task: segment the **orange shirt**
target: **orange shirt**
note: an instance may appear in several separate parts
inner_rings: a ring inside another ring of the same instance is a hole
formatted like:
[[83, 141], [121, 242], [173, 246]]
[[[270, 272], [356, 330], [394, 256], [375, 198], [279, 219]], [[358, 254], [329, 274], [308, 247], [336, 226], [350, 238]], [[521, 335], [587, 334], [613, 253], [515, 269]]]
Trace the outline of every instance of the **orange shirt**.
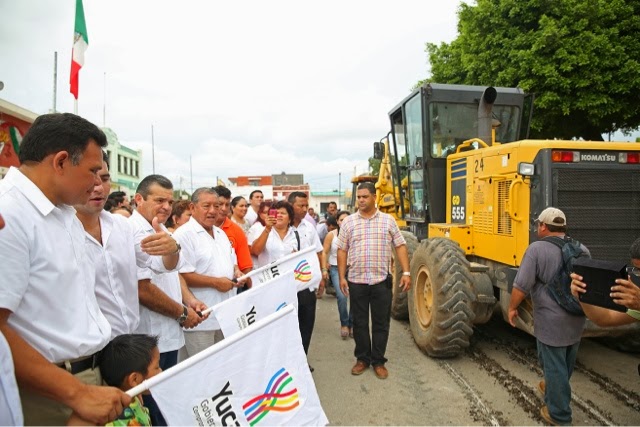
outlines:
[[251, 269], [253, 265], [249, 249], [247, 238], [245, 233], [240, 226], [236, 224], [227, 217], [224, 222], [220, 227], [227, 236], [236, 254], [238, 268], [243, 272], [247, 269]]

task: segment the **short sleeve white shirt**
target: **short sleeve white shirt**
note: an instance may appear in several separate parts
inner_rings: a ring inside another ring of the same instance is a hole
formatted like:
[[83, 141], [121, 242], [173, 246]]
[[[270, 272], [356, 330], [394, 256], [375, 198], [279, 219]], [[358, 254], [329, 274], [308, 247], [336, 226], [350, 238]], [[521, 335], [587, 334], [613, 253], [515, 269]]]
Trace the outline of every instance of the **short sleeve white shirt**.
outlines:
[[[283, 239], [281, 239], [276, 229], [272, 228], [267, 238], [264, 249], [257, 258], [257, 264], [254, 264], [255, 268], [261, 267], [299, 250], [293, 227], [289, 227], [287, 233]], [[250, 237], [249, 244], [252, 244], [260, 235], [262, 231], [261, 231]]]
[[102, 244], [86, 232], [86, 245], [89, 256], [95, 264], [96, 276], [96, 295], [100, 309], [111, 325], [111, 338], [121, 335], [134, 333], [139, 323], [139, 305], [135, 247], [133, 230], [130, 223], [125, 217], [102, 211], [100, 215], [100, 224], [102, 239]]
[[20, 397], [15, 377], [13, 361], [10, 348], [3, 334], [0, 332], [0, 425], [7, 426], [22, 426], [24, 423]]
[[249, 205], [244, 219], [251, 225], [252, 225], [257, 222], [258, 215], [257, 213], [251, 205]]
[[323, 251], [323, 247], [318, 235], [315, 225], [308, 221], [302, 220], [298, 226], [293, 228], [298, 231], [301, 241], [300, 249], [304, 249], [310, 247], [315, 247], [315, 251], [319, 252]]
[[27, 342], [53, 364], [93, 354], [105, 346], [111, 335], [111, 327], [99, 308], [95, 293], [95, 273], [93, 264], [87, 255], [84, 230], [72, 207], [64, 205], [55, 206], [36, 185], [16, 168], [11, 168], [6, 176], [0, 183], [0, 211], [5, 219], [6, 225], [0, 232], [0, 258], [3, 264], [0, 280], [0, 307], [12, 311], [7, 323]]
[[[257, 220], [249, 229], [247, 233], [247, 237], [248, 245], [251, 246], [253, 242], [257, 239], [264, 229], [266, 227], [259, 222]], [[251, 254], [251, 257], [254, 269], [260, 267], [258, 259], [255, 255]]]
[[[160, 353], [178, 350], [184, 345], [184, 337], [182, 329], [175, 318], [168, 317], [140, 305], [140, 321], [136, 332], [146, 334], [159, 336], [159, 341], [158, 345]], [[150, 279], [151, 283], [156, 286], [170, 298], [178, 303], [182, 304], [181, 288], [178, 270], [182, 263], [182, 255], [176, 270], [161, 272], [161, 258], [155, 256], [150, 258], [160, 260], [159, 264], [155, 263], [155, 267], [137, 267], [137, 280]], [[150, 223], [135, 210], [129, 219], [134, 231], [136, 258], [143, 258], [143, 253], [140, 246], [141, 241], [146, 237], [155, 233]], [[163, 224], [162, 229], [166, 230]]]
[[[180, 273], [195, 273], [211, 277], [224, 277], [230, 279], [234, 278], [235, 253], [227, 236], [219, 227], [212, 227], [213, 237], [192, 217], [189, 221], [178, 229], [173, 235], [182, 247], [181, 256], [186, 264], [180, 269]], [[214, 288], [191, 287], [194, 296], [207, 305], [211, 307], [234, 296], [237, 292], [236, 287], [224, 293]], [[210, 317], [193, 330], [198, 331], [219, 330], [220, 326], [214, 315]]]
[[[308, 221], [302, 220], [297, 227], [291, 227], [295, 230], [297, 230], [300, 238], [300, 249], [304, 249], [310, 247], [314, 247], [316, 253], [323, 251], [323, 247], [317, 232], [315, 225]], [[319, 282], [318, 285], [309, 288], [310, 291], [314, 291], [318, 288]]]

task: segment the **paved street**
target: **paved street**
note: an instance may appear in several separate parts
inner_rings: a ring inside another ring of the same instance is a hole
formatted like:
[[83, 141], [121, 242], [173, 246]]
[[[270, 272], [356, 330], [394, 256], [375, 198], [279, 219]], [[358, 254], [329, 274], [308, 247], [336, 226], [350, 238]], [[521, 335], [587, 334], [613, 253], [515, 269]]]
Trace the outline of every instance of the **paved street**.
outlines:
[[[372, 369], [359, 377], [352, 376], [349, 371], [354, 363], [352, 339], [342, 340], [339, 335], [339, 322], [335, 297], [326, 295], [318, 303], [317, 319], [309, 356], [310, 364], [315, 367], [314, 377], [323, 407], [332, 425], [542, 425], [539, 410], [542, 400], [536, 389], [542, 373], [537, 363], [534, 338], [513, 329], [496, 317], [486, 325], [475, 327], [471, 349], [457, 359], [438, 360], [427, 357], [415, 346], [407, 323], [392, 320], [387, 356], [390, 375], [387, 380], [377, 380]], [[578, 357], [578, 363], [572, 380], [574, 425], [640, 425], [640, 377], [638, 371], [639, 355], [617, 352], [591, 340], [583, 340]]]

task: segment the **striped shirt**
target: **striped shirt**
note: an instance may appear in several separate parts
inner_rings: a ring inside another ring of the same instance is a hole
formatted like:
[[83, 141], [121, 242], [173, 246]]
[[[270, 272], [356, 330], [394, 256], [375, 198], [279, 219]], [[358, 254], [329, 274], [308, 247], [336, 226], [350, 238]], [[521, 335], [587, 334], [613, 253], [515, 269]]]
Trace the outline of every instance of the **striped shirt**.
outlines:
[[350, 215], [343, 220], [338, 237], [338, 249], [347, 251], [347, 265], [349, 266], [348, 281], [353, 283], [370, 284], [376, 284], [385, 280], [389, 271], [392, 255], [392, 246], [397, 247], [407, 244], [392, 216], [377, 211], [372, 217], [368, 218], [361, 216], [360, 212]]

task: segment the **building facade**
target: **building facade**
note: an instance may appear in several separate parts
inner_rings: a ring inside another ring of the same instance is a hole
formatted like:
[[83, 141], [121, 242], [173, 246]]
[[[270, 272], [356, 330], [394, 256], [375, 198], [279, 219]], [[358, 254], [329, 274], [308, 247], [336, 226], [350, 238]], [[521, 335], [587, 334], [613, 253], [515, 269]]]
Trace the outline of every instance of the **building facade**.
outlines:
[[101, 128], [107, 137], [108, 145], [106, 150], [109, 160], [112, 191], [123, 191], [128, 195], [134, 195], [141, 180], [142, 166], [142, 150], [134, 150], [121, 144], [115, 132], [110, 128]]
[[18, 167], [20, 164], [18, 157], [20, 150], [20, 145], [23, 137], [38, 116], [38, 114], [4, 100], [0, 98], [0, 180], [4, 177], [11, 166]]

